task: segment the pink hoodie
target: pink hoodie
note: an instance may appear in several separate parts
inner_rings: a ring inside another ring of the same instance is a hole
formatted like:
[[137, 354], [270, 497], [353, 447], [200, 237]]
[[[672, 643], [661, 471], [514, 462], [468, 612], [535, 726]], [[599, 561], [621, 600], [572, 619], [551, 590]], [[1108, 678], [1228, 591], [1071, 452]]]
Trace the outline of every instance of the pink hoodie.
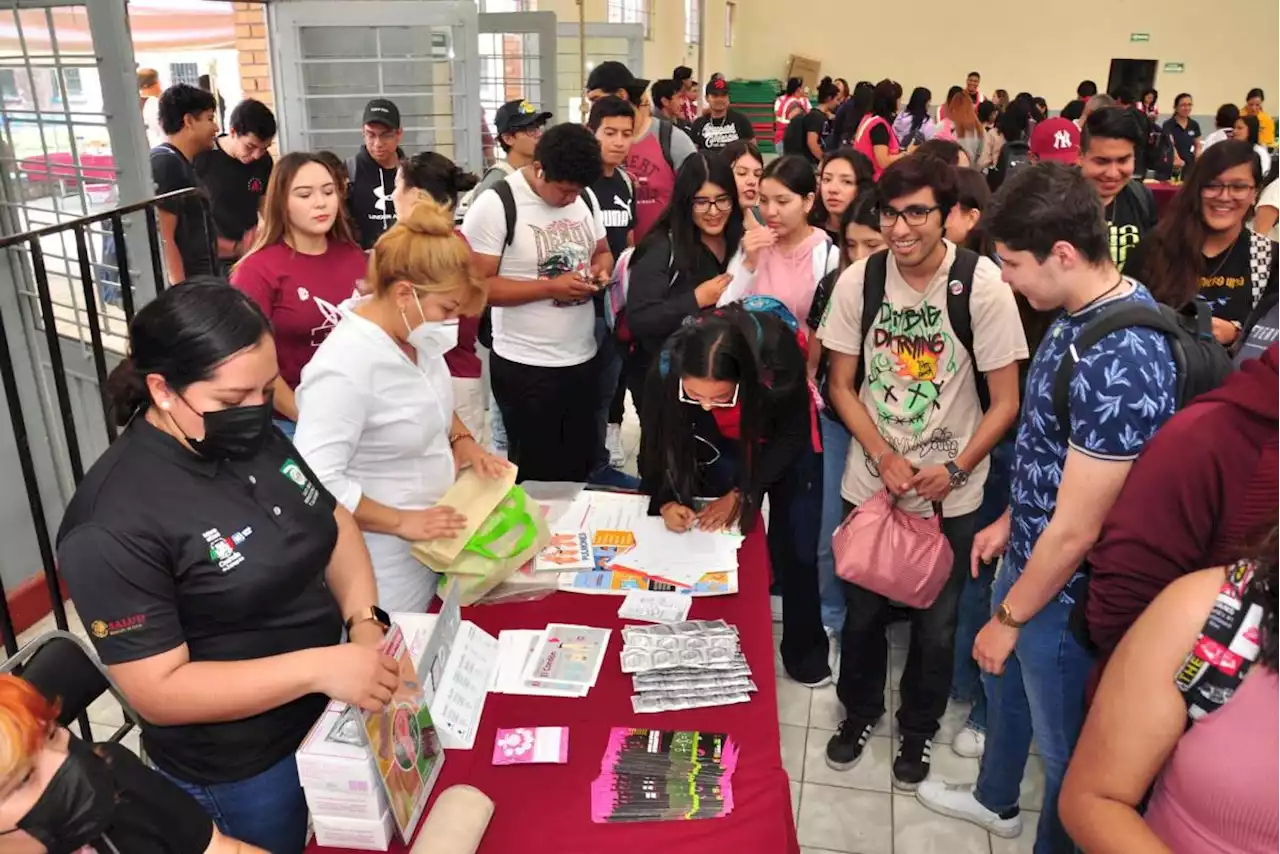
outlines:
[[808, 237], [790, 251], [784, 251], [775, 246], [761, 250], [751, 293], [773, 296], [783, 302], [802, 325], [807, 320], [816, 287], [814, 252], [822, 252], [825, 270], [826, 255], [829, 251], [830, 239], [822, 229], [810, 227], [811, 231]]

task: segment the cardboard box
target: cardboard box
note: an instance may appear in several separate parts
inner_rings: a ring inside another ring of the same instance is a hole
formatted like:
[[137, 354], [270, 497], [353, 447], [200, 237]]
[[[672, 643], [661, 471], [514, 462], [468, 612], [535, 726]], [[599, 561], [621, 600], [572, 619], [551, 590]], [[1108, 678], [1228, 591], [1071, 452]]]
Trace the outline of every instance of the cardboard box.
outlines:
[[304, 796], [312, 817], [355, 819], [370, 821], [377, 821], [389, 808], [384, 789], [380, 786], [373, 790], [372, 794], [365, 792], [337, 792], [312, 786], [304, 788]]
[[327, 847], [364, 850], [386, 851], [395, 833], [395, 827], [391, 811], [388, 809], [379, 820], [368, 820], [314, 816], [313, 820], [317, 845]]
[[342, 723], [345, 704], [330, 703], [297, 750], [296, 757], [300, 782], [304, 790], [313, 790], [368, 798], [372, 800], [383, 795], [382, 783], [367, 746], [334, 740], [332, 736]]
[[786, 78], [800, 77], [808, 88], [811, 96], [816, 96], [817, 88], [820, 78], [821, 62], [817, 60], [798, 55], [792, 55], [789, 60]]

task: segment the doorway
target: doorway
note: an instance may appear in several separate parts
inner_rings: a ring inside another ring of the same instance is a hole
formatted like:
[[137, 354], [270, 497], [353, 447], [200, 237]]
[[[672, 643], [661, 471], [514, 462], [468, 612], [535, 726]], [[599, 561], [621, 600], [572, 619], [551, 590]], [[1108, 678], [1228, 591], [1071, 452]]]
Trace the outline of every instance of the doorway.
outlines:
[[1106, 93], [1113, 93], [1122, 87], [1131, 91], [1134, 98], [1140, 98], [1143, 92], [1154, 86], [1156, 74], [1157, 60], [1137, 59], [1111, 59]]

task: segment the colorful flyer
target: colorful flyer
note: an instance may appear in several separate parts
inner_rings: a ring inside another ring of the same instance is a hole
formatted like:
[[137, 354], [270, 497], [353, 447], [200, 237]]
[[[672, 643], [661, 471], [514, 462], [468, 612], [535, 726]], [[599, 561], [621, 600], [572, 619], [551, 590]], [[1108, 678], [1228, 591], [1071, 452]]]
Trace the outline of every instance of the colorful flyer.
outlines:
[[595, 683], [609, 642], [610, 630], [584, 626], [557, 624], [548, 625], [527, 663], [523, 676], [526, 684], [585, 695]]
[[496, 736], [492, 761], [494, 765], [525, 764], [563, 764], [568, 762], [568, 729], [564, 727], [523, 727], [510, 729], [498, 729]]

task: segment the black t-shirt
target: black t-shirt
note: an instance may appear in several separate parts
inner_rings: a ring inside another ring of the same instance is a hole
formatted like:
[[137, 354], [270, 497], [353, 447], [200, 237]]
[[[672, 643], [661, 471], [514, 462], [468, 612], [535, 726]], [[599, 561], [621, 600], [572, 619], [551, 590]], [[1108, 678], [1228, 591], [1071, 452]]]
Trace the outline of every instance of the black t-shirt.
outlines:
[[873, 146], [882, 145], [886, 147], [890, 145], [890, 129], [886, 123], [880, 122], [875, 122], [868, 130], [869, 137]]
[[616, 169], [612, 175], [603, 175], [590, 189], [594, 198], [596, 208], [600, 213], [606, 232], [606, 240], [615, 262], [627, 245], [628, 237], [634, 226], [635, 217], [633, 191], [631, 183], [621, 169]]
[[[1199, 295], [1205, 299], [1215, 317], [1243, 325], [1248, 321], [1255, 307], [1253, 262], [1250, 248], [1251, 234], [1246, 231], [1226, 250], [1213, 257], [1203, 256], [1203, 272], [1198, 281]], [[1147, 281], [1145, 274], [1148, 244], [1140, 244], [1129, 253], [1124, 268], [1125, 273], [1150, 287], [1161, 284]], [[1273, 242], [1269, 269], [1266, 273], [1267, 281], [1258, 289], [1261, 295], [1275, 293], [1278, 286], [1278, 268], [1280, 264], [1280, 248]]]
[[[208, 212], [207, 202], [192, 195], [159, 203], [160, 209], [177, 217], [174, 239], [183, 262], [185, 277], [189, 279], [198, 275], [212, 275], [216, 271], [213, 244], [217, 227]], [[152, 149], [150, 155], [150, 164], [157, 195], [199, 186], [197, 176], [191, 163], [181, 151], [166, 141]]]
[[1201, 128], [1194, 119], [1188, 119], [1188, 123], [1185, 129], [1177, 122], [1176, 118], [1170, 118], [1165, 123], [1163, 129], [1166, 135], [1169, 136], [1179, 157], [1184, 161], [1184, 173], [1192, 167], [1195, 157], [1195, 142], [1201, 138]]
[[259, 204], [265, 193], [273, 166], [270, 153], [249, 164], [245, 164], [223, 151], [219, 144], [209, 151], [197, 155], [192, 165], [202, 187], [209, 198], [213, 217], [219, 235], [229, 240], [238, 240], [257, 223]]
[[[121, 854], [204, 854], [212, 839], [213, 821], [196, 800], [160, 774], [148, 767], [128, 749], [116, 742], [94, 745], [94, 750], [109, 766], [116, 788], [116, 799], [111, 825], [103, 836]], [[92, 846], [102, 854], [113, 850], [100, 841]]]
[[[212, 462], [199, 457], [139, 416], [96, 462], [78, 488], [64, 516], [58, 535], [59, 567], [102, 661], [109, 666], [143, 659], [186, 645], [192, 662], [255, 659], [339, 643], [343, 620], [324, 579], [336, 540], [335, 501], [289, 441], [277, 430], [257, 458], [244, 462]], [[294, 752], [325, 705], [326, 697], [315, 693], [246, 719], [216, 723], [142, 727], [142, 743], [154, 764], [181, 780], [201, 784], [240, 781], [258, 774]]]
[[744, 114], [730, 108], [724, 117], [717, 119], [707, 115], [700, 116], [693, 124], [691, 135], [698, 147], [705, 150], [718, 150], [737, 140], [754, 139], [754, 131], [750, 122]]
[[1105, 216], [1109, 231], [1109, 242], [1112, 258], [1117, 267], [1125, 267], [1127, 257], [1131, 250], [1140, 243], [1142, 237], [1156, 226], [1156, 207], [1149, 189], [1137, 182], [1129, 182], [1105, 209]]
[[819, 147], [825, 149], [826, 143], [831, 130], [831, 118], [821, 110], [814, 108], [809, 111], [802, 121], [804, 132], [804, 149], [803, 154], [812, 162], [816, 164], [818, 160], [807, 147], [808, 133], [817, 133]]

